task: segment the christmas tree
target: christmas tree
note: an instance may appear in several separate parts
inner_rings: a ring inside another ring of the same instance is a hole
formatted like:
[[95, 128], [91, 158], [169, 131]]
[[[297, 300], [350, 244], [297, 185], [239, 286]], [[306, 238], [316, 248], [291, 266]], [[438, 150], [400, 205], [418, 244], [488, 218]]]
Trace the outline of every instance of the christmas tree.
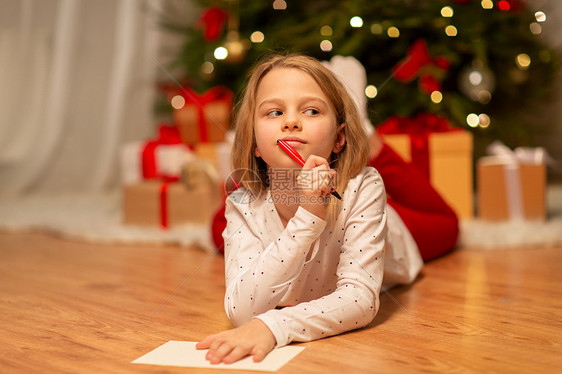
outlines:
[[546, 15], [519, 0], [431, 0], [423, 1], [401, 0], [350, 0], [276, 1], [196, 0], [201, 10], [199, 21], [189, 25], [165, 24], [168, 29], [185, 34], [185, 42], [173, 65], [187, 86], [200, 92], [217, 85], [225, 85], [238, 94], [250, 67], [262, 56], [271, 51], [302, 52], [326, 61], [335, 55], [354, 56], [364, 65], [368, 74], [368, 86], [366, 90], [370, 120], [376, 125], [394, 116], [413, 117], [420, 113], [431, 113], [447, 118], [451, 124], [472, 131], [476, 137], [477, 153], [492, 140], [501, 140], [509, 146], [535, 145], [533, 134], [548, 131], [548, 124], [534, 121], [533, 114], [550, 96], [553, 82], [560, 66], [560, 56], [545, 44], [540, 35]]

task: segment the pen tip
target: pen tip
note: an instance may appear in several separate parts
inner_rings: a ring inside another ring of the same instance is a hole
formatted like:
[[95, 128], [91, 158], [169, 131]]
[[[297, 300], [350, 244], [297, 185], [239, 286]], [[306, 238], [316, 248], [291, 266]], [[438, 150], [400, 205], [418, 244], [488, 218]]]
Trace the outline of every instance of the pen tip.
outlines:
[[340, 200], [342, 200], [342, 198], [337, 191], [333, 190], [335, 191], [332, 191], [332, 195], [339, 199]]
[[277, 145], [280, 141], [280, 140], [279, 138], [277, 141]]

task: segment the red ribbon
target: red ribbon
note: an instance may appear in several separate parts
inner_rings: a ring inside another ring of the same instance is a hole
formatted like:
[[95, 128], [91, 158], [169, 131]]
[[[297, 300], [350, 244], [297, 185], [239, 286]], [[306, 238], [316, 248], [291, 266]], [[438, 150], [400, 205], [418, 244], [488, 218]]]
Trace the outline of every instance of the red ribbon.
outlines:
[[[186, 105], [190, 103], [194, 104], [197, 108], [198, 112], [198, 117], [199, 139], [202, 142], [208, 142], [207, 125], [205, 115], [205, 107], [208, 103], [221, 101], [230, 106], [232, 105], [233, 97], [232, 91], [225, 86], [215, 86], [206, 91], [204, 94], [200, 95], [196, 92], [187, 88], [181, 88], [181, 94], [184, 98], [186, 102]], [[215, 123], [214, 126], [220, 126], [220, 124]]]
[[159, 171], [155, 154], [156, 148], [161, 145], [173, 145], [182, 143], [179, 133], [179, 131], [176, 127], [165, 124], [161, 124], [158, 129], [158, 137], [147, 142], [146, 142], [142, 151], [142, 170], [144, 179], [157, 179], [162, 180], [159, 193], [160, 209], [160, 221], [161, 227], [165, 229], [168, 228], [168, 207], [167, 200], [168, 182], [175, 182], [179, 180], [179, 176], [166, 175]]
[[[431, 74], [435, 67], [446, 72], [450, 65], [449, 61], [443, 57], [432, 58], [429, 54], [426, 42], [422, 39], [417, 39], [408, 50], [407, 57], [393, 68], [393, 75], [396, 80], [403, 82], [410, 82], [419, 75], [420, 79], [419, 84], [421, 89], [425, 92], [429, 94], [434, 91], [442, 89], [439, 81], [435, 76], [435, 71]], [[426, 70], [422, 68], [427, 67]]]
[[166, 229], [167, 227], [168, 229], [168, 208], [167, 199], [168, 183], [164, 182], [160, 185], [160, 219], [161, 227]]
[[161, 145], [170, 145], [181, 144], [182, 142], [180, 137], [178, 127], [162, 124], [158, 127], [158, 137], [147, 142], [146, 142], [142, 151], [142, 169], [143, 179], [162, 179], [168, 181], [180, 180], [178, 176], [171, 176], [165, 175], [159, 172], [157, 162], [155, 155], [156, 148]]
[[429, 177], [430, 173], [429, 160], [429, 137], [431, 133], [453, 131], [458, 129], [451, 128], [447, 119], [430, 113], [419, 113], [415, 118], [395, 116], [388, 119], [377, 128], [378, 134], [407, 134], [410, 139], [411, 155], [412, 163]]

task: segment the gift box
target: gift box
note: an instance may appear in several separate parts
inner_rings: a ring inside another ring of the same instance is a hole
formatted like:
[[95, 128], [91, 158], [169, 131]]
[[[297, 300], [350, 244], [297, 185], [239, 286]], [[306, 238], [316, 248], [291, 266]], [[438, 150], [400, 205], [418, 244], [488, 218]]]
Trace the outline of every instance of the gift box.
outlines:
[[210, 89], [202, 95], [188, 89], [182, 89], [179, 94], [185, 98], [185, 104], [182, 108], [173, 110], [173, 121], [178, 128], [182, 139], [187, 145], [194, 145], [199, 143], [216, 142], [222, 142], [225, 138], [225, 134], [230, 127], [233, 101], [233, 95], [231, 91], [225, 87], [221, 86], [217, 86]]
[[193, 185], [188, 189], [182, 182], [166, 182], [151, 180], [123, 186], [123, 224], [142, 226], [159, 226], [163, 229], [186, 223], [210, 223], [214, 213], [218, 208], [221, 202], [221, 196], [217, 185], [211, 187], [205, 183]]
[[186, 145], [182, 143], [178, 129], [172, 126], [161, 124], [158, 130], [158, 135], [156, 138], [140, 142], [132, 142], [124, 144], [120, 150], [121, 174], [123, 184], [134, 184], [148, 179], [175, 180], [179, 179], [182, 167], [186, 163], [192, 160], [195, 156], [191, 149]]
[[[496, 155], [479, 158], [477, 165], [477, 185], [478, 201], [477, 205], [478, 217], [484, 220], [494, 221], [511, 220], [546, 220], [546, 167], [544, 157], [540, 156], [541, 150], [537, 148], [532, 156], [529, 152], [505, 152], [506, 146], [498, 145], [504, 149], [498, 153], [491, 151]], [[498, 147], [497, 143], [492, 147]]]
[[219, 175], [219, 179], [223, 181], [226, 180], [232, 171], [231, 160], [232, 138], [227, 136], [228, 141], [216, 143], [198, 143], [194, 148], [195, 155], [200, 158], [209, 162], [215, 169]]
[[427, 175], [432, 185], [457, 214], [460, 219], [469, 219], [473, 217], [473, 183], [472, 162], [473, 138], [471, 133], [461, 129], [451, 128], [445, 119], [429, 114], [422, 114], [414, 118], [408, 118], [394, 117], [388, 120], [377, 129], [383, 140], [401, 156], [406, 162], [411, 162]]

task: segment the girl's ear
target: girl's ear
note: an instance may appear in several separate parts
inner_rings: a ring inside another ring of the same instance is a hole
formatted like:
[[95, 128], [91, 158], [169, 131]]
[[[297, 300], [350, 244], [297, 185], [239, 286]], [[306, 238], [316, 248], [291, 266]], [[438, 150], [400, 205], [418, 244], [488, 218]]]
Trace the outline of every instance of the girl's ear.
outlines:
[[333, 150], [334, 153], [339, 153], [344, 147], [346, 143], [346, 138], [344, 129], [346, 125], [347, 124], [343, 123], [338, 127], [334, 143]]
[[256, 158], [257, 156], [258, 158], [261, 157], [261, 153], [259, 151], [258, 147], [256, 147], [254, 153]]

